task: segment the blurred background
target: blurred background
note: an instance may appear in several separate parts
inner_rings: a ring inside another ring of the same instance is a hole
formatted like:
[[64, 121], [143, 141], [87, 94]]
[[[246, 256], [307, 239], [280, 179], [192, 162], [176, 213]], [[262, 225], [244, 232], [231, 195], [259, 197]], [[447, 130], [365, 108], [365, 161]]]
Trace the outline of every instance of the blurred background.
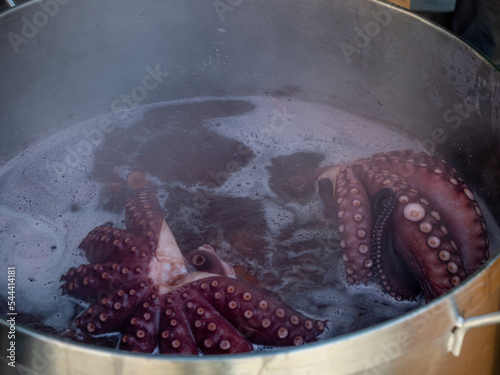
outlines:
[[[467, 41], [500, 66], [500, 0], [386, 0], [392, 3], [396, 4], [439, 24]], [[0, 11], [4, 11], [14, 4], [21, 4], [28, 1], [16, 0], [0, 0]]]
[[[500, 0], [408, 0], [410, 10], [441, 25], [467, 41], [491, 59], [500, 67]], [[407, 8], [407, 4], [400, 4]]]

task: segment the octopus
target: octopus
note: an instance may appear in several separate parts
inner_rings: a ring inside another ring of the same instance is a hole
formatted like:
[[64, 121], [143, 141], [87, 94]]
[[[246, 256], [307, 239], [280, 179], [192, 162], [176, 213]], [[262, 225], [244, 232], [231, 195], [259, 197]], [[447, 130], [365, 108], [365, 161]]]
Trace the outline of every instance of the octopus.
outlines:
[[240, 353], [254, 351], [254, 345], [279, 346], [295, 346], [314, 341], [322, 334], [326, 326], [326, 322], [314, 319], [290, 307], [271, 291], [236, 279], [233, 268], [222, 260], [210, 245], [204, 245], [183, 255], [164, 217], [166, 212], [161, 208], [155, 191], [140, 191], [125, 200], [125, 230], [106, 225], [97, 226], [83, 240], [80, 245], [90, 263], [71, 268], [62, 277], [62, 293], [88, 302], [90, 306], [74, 319], [74, 328], [81, 340], [90, 342], [101, 335], [115, 333], [120, 335], [119, 348], [124, 350], [151, 353], [195, 355]]
[[413, 300], [422, 292], [427, 302], [445, 293], [462, 282], [489, 259], [489, 244], [485, 220], [472, 189], [458, 176], [457, 171], [445, 161], [435, 156], [407, 150], [382, 153], [344, 165], [330, 167], [322, 169], [317, 180], [319, 193], [327, 209], [336, 213], [341, 240], [342, 258], [345, 264], [346, 281], [350, 284], [364, 284], [375, 283], [397, 300]]

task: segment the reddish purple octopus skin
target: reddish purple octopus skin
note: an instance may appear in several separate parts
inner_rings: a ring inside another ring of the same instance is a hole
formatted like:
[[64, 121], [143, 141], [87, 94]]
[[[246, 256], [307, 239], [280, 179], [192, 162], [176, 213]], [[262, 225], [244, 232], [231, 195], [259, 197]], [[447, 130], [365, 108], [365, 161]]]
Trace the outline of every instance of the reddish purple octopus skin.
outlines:
[[[320, 194], [327, 207], [335, 207], [338, 217], [347, 282], [354, 284], [366, 284], [373, 281], [381, 285], [384, 290], [398, 300], [413, 300], [421, 289], [427, 302], [445, 293], [476, 271], [489, 257], [489, 245], [485, 220], [473, 192], [448, 163], [438, 157], [408, 150], [379, 153], [369, 158], [358, 160], [352, 163], [323, 170], [318, 179]], [[387, 207], [384, 218], [374, 207], [381, 196], [394, 196], [394, 200], [382, 199], [382, 207]], [[395, 266], [395, 254], [401, 258], [407, 266]], [[392, 254], [387, 247], [388, 242], [393, 248]]]
[[125, 229], [119, 229], [109, 226], [98, 226], [85, 237], [79, 247], [84, 250], [90, 263], [69, 269], [60, 279], [65, 283], [61, 286], [63, 294], [91, 302], [89, 307], [75, 319], [74, 325], [81, 339], [91, 342], [98, 335], [121, 332], [119, 348], [124, 350], [153, 353], [156, 349], [163, 354], [223, 354], [249, 352], [253, 350], [253, 344], [276, 346], [292, 346], [315, 341], [325, 328], [324, 322], [310, 318], [274, 298], [266, 289], [255, 287], [234, 278], [234, 270], [219, 258], [209, 245], [202, 246], [183, 257], [171, 232], [164, 219], [164, 213], [154, 191], [144, 191], [128, 198], [125, 203]]

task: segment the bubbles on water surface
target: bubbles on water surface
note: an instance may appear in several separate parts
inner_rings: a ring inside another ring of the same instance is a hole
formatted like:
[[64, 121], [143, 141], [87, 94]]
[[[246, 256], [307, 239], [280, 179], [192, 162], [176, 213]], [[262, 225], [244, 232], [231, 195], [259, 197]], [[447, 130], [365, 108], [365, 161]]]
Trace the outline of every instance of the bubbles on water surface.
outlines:
[[[313, 103], [253, 97], [233, 99], [198, 98], [188, 101], [150, 105], [86, 122], [50, 137], [19, 155], [0, 169], [0, 252], [4, 265], [17, 266], [17, 306], [19, 311], [60, 332], [69, 327], [78, 307], [77, 302], [60, 295], [58, 278], [70, 268], [87, 262], [78, 245], [91, 229], [105, 223], [124, 228], [123, 199], [134, 192], [134, 186], [126, 178], [133, 172], [141, 172], [147, 187], [159, 191], [160, 200], [168, 211], [167, 220], [184, 253], [206, 243], [211, 244], [225, 261], [233, 265], [239, 278], [275, 291], [290, 305], [316, 317], [330, 321], [330, 335], [346, 333], [391, 318], [417, 306], [421, 302], [399, 303], [380, 293], [376, 287], [349, 288], [345, 283], [338, 235], [321, 216], [323, 207], [312, 182], [317, 167], [343, 163], [383, 151], [398, 149], [418, 149], [418, 144], [380, 125], [339, 110]], [[1, 295], [7, 292], [6, 280], [0, 280]]]

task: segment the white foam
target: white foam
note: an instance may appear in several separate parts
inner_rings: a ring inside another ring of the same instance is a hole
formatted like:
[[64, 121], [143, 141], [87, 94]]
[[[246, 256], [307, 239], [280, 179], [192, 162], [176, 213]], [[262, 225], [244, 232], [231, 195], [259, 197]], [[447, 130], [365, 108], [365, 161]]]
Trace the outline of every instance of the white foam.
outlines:
[[[338, 234], [324, 227], [311, 228], [305, 225], [319, 218], [323, 206], [317, 194], [306, 202], [284, 201], [269, 186], [270, 170], [273, 158], [302, 152], [324, 154], [323, 165], [344, 163], [379, 152], [397, 149], [420, 149], [420, 143], [415, 139], [388, 129], [382, 125], [338, 109], [318, 104], [266, 97], [234, 98], [251, 101], [256, 109], [242, 115], [205, 120], [202, 126], [218, 134], [238, 141], [251, 148], [255, 156], [245, 165], [232, 166], [237, 172], [220, 171], [229, 177], [221, 187], [213, 188], [200, 185], [186, 186], [178, 181], [162, 181], [159, 177], [148, 175], [148, 181], [161, 190], [161, 195], [168, 199], [167, 187], [179, 187], [194, 194], [203, 188], [211, 197], [248, 198], [261, 201], [264, 209], [264, 220], [270, 232], [262, 234], [271, 247], [281, 250], [254, 257], [236, 252], [221, 234], [217, 239], [217, 252], [228, 264], [241, 265], [266, 286], [271, 287], [296, 308], [331, 322], [331, 334], [342, 333], [347, 329], [354, 329], [398, 315], [422, 302], [397, 303], [373, 287], [352, 288], [345, 285]], [[231, 98], [195, 98], [190, 101], [181, 101], [144, 106], [88, 121], [41, 141], [0, 168], [0, 225], [5, 228], [0, 234], [0, 242], [3, 265], [17, 266], [17, 306], [19, 312], [36, 313], [42, 323], [61, 329], [73, 318], [75, 301], [60, 296], [59, 277], [70, 268], [86, 262], [84, 255], [76, 248], [86, 234], [96, 226], [109, 221], [120, 227], [124, 213], [107, 212], [98, 205], [105, 186], [89, 177], [94, 165], [95, 151], [102, 147], [107, 136], [115, 129], [126, 131], [130, 126], [143, 119], [144, 112], [154, 107], [199, 102], [206, 100], [231, 100]], [[178, 212], [192, 233], [201, 233], [197, 209], [186, 206]], [[123, 180], [133, 169], [133, 164], [114, 165], [113, 171]], [[141, 145], [157, 135], [145, 132], [134, 137]], [[0, 278], [0, 295], [6, 295], [6, 278]], [[297, 227], [284, 239], [279, 236], [293, 224]], [[310, 244], [303, 247], [292, 247], [301, 242]], [[498, 234], [493, 238], [498, 244]]]

